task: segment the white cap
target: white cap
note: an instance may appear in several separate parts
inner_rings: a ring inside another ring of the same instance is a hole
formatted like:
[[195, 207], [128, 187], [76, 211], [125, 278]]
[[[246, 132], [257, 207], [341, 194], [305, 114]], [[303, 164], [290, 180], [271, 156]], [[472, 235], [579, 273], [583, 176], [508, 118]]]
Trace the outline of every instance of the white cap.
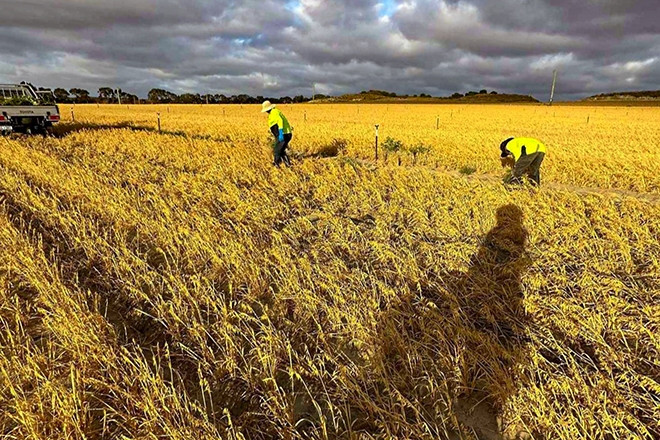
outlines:
[[264, 113], [269, 111], [276, 107], [276, 105], [271, 103], [270, 101], [264, 101], [262, 105], [262, 111], [260, 112]]

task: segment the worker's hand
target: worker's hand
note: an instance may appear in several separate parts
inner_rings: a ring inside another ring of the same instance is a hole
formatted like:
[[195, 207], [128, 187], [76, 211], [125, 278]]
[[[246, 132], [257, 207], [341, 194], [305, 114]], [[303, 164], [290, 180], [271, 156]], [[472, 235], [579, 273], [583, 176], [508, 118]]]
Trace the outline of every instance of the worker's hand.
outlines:
[[279, 142], [283, 142], [284, 140], [284, 134], [282, 129], [279, 130], [278, 140]]
[[504, 168], [513, 168], [515, 165], [515, 159], [512, 157], [511, 156], [507, 156], [507, 157], [500, 158], [501, 162], [501, 166]]

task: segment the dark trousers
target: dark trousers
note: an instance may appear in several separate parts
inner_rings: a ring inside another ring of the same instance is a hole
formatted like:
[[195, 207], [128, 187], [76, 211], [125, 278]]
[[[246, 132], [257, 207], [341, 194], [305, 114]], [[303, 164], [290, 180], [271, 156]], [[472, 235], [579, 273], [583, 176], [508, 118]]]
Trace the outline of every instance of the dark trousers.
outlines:
[[522, 156], [516, 162], [510, 179], [508, 183], [517, 184], [522, 183], [522, 177], [526, 175], [531, 181], [532, 185], [540, 185], [540, 168], [546, 154], [542, 152], [538, 152]]
[[286, 150], [292, 138], [292, 134], [284, 134], [284, 140], [280, 142], [281, 141], [276, 140], [274, 146], [274, 164], [279, 167], [282, 162], [287, 166], [291, 165], [290, 159], [287, 154]]

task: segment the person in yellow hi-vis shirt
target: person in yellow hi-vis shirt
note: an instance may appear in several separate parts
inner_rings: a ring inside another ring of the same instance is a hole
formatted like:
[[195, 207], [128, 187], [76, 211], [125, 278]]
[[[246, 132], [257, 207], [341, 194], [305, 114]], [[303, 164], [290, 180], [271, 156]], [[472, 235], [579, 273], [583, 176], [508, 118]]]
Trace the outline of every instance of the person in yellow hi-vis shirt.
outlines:
[[262, 113], [268, 113], [268, 127], [275, 138], [275, 142], [273, 146], [274, 156], [274, 164], [279, 167], [282, 162], [289, 167], [291, 164], [290, 159], [287, 154], [286, 150], [292, 138], [292, 131], [288, 121], [282, 112], [273, 104], [269, 101], [265, 101], [262, 105]]
[[540, 185], [540, 168], [545, 156], [546, 150], [546, 146], [538, 140], [531, 138], [508, 138], [500, 144], [501, 156], [501, 163], [503, 167], [510, 166], [512, 169], [512, 174], [506, 183], [522, 183], [522, 178], [524, 174], [530, 179], [532, 184], [536, 186]]

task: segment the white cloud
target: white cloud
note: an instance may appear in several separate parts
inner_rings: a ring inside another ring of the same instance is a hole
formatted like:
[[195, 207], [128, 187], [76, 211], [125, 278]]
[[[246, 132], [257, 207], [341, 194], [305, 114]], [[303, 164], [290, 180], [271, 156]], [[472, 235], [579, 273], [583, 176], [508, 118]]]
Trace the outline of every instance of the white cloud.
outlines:
[[623, 64], [623, 69], [630, 72], [637, 72], [643, 70], [656, 62], [657, 58], [653, 57], [655, 58], [650, 58], [643, 61], [633, 61]]
[[555, 54], [542, 56], [530, 64], [531, 69], [542, 70], [555, 69], [571, 64], [575, 58], [573, 53], [561, 53]]

